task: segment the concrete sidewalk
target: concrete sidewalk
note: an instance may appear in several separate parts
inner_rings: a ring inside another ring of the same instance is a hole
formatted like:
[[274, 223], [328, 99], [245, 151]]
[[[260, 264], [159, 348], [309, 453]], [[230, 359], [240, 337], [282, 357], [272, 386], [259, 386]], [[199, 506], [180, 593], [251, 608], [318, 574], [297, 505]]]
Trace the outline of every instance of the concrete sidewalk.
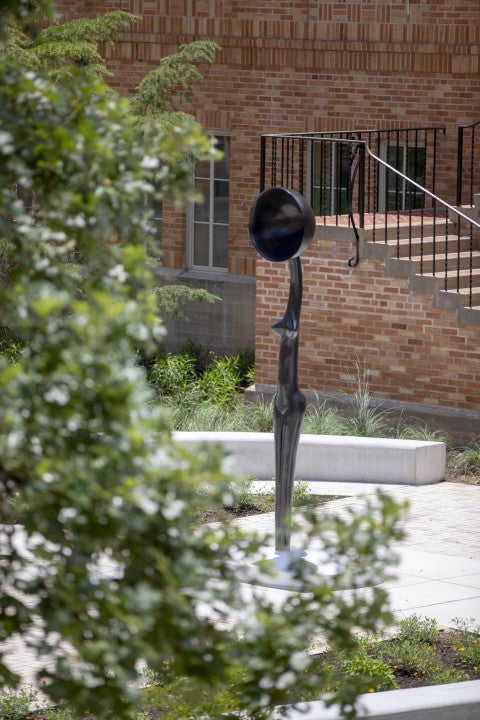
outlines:
[[[453, 626], [455, 617], [480, 625], [480, 487], [449, 483], [424, 486], [382, 486], [384, 490], [399, 500], [409, 500], [410, 508], [406, 524], [406, 538], [398, 548], [401, 559], [396, 579], [386, 584], [391, 600], [391, 608], [398, 618], [414, 614], [435, 618], [440, 626], [445, 628]], [[312, 492], [331, 496], [357, 493], [328, 503], [329, 511], [342, 512], [347, 508], [361, 507], [363, 495], [372, 493], [376, 486], [364, 484], [330, 483], [311, 483]], [[8, 665], [21, 675], [26, 683], [34, 683], [37, 662], [19, 637], [8, 640]], [[274, 513], [243, 518], [236, 521], [243, 529], [274, 534]], [[264, 588], [275, 603], [281, 606], [288, 590]], [[244, 585], [245, 595], [253, 591], [251, 586]]]
[[[410, 506], [405, 526], [406, 538], [399, 546], [400, 564], [395, 571], [396, 579], [384, 585], [389, 591], [391, 609], [398, 618], [414, 614], [435, 618], [441, 628], [453, 627], [455, 618], [471, 621], [480, 627], [480, 487], [444, 482], [433, 485], [420, 486], [383, 486], [383, 490], [398, 500], [407, 500]], [[342, 483], [309, 483], [311, 491], [320, 494], [342, 495], [355, 490], [354, 496], [328, 502], [328, 510], [340, 513], [347, 508], [360, 508], [363, 495], [372, 493], [377, 486], [357, 484], [354, 488]], [[242, 518], [237, 522], [241, 527], [259, 532], [272, 533], [274, 528], [273, 512], [259, 517]], [[280, 602], [285, 590], [270, 588], [266, 591]]]

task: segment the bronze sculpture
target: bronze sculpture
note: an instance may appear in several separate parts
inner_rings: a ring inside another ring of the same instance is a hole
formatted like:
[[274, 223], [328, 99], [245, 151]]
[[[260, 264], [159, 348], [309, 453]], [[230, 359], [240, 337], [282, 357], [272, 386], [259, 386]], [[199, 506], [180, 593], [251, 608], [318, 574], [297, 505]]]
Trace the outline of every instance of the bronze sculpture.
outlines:
[[265, 259], [275, 262], [288, 261], [290, 276], [289, 296], [285, 316], [271, 328], [280, 335], [280, 343], [277, 390], [274, 405], [275, 479], [276, 484], [275, 501], [275, 551], [289, 551], [291, 535], [291, 511], [296, 457], [301, 428], [306, 407], [305, 397], [298, 387], [298, 338], [302, 293], [302, 270], [300, 256], [308, 246], [315, 232], [315, 218], [312, 210], [303, 197], [294, 191], [281, 188], [272, 188], [260, 194], [252, 205], [249, 221], [249, 232], [254, 247]]

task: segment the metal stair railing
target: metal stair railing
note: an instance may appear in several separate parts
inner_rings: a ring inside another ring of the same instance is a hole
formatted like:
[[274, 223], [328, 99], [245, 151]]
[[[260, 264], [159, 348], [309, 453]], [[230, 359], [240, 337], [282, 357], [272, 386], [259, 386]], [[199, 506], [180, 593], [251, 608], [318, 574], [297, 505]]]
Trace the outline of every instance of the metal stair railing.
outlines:
[[[375, 212], [371, 220], [372, 242], [379, 231], [385, 243], [393, 242], [397, 258], [403, 257], [410, 260], [414, 258], [419, 261], [419, 274], [427, 274], [423, 264], [427, 250], [432, 259], [431, 276], [443, 279], [443, 289], [463, 294], [462, 304], [470, 308], [474, 299], [473, 272], [473, 258], [480, 241], [480, 223], [476, 221], [373, 154], [367, 145], [364, 151], [377, 165], [395, 177], [394, 185], [408, 188], [408, 195], [421, 200], [419, 208], [402, 209], [394, 211], [386, 209], [383, 213]], [[408, 240], [408, 247], [402, 247], [402, 240]], [[462, 272], [462, 260], [466, 266], [466, 272]], [[356, 161], [361, 164], [363, 152]], [[384, 219], [378, 223], [379, 216]]]
[[289, 135], [263, 135], [261, 141], [260, 190], [264, 190], [266, 185], [287, 187], [298, 191], [311, 203], [320, 224], [351, 227], [355, 237], [355, 254], [347, 261], [352, 268], [359, 263], [360, 229], [369, 232], [371, 242], [383, 242], [390, 245], [398, 258], [415, 259], [419, 264], [419, 273], [438, 277], [444, 289], [460, 293], [462, 305], [469, 307], [480, 302], [480, 289], [477, 297], [474, 292], [474, 263], [475, 251], [480, 242], [480, 224], [372, 152], [367, 142], [357, 137], [342, 138], [313, 134], [293, 134]]

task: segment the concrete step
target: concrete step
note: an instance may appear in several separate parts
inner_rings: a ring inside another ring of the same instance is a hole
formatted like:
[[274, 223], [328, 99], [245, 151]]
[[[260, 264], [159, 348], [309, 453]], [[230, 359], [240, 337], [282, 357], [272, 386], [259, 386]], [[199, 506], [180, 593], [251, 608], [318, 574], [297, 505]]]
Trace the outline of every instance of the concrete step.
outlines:
[[474, 286], [480, 287], [480, 268], [476, 267], [471, 270], [469, 268], [465, 269], [455, 269], [453, 268], [446, 271], [442, 270], [440, 271], [436, 270], [435, 274], [431, 273], [422, 273], [419, 277], [436, 279], [440, 288], [445, 289], [453, 289], [469, 287], [470, 283]]
[[480, 208], [474, 205], [462, 205], [457, 208], [465, 215], [478, 223], [479, 217], [479, 212]]
[[367, 241], [382, 242], [392, 240], [399, 238], [407, 238], [412, 234], [421, 234], [426, 235], [433, 234], [434, 227], [436, 230], [436, 234], [442, 234], [448, 232], [454, 232], [454, 225], [443, 218], [434, 218], [428, 217], [423, 219], [423, 223], [419, 218], [414, 217], [411, 222], [408, 220], [403, 220], [398, 223], [392, 218], [388, 218], [388, 225], [381, 221], [382, 215], [377, 220], [375, 228], [371, 227], [363, 229], [363, 238]]
[[[453, 289], [448, 290], [439, 289], [434, 292], [434, 304], [438, 307], [461, 308], [470, 308], [470, 292], [469, 288], [461, 288], [457, 291]], [[480, 306], [480, 287], [473, 287], [471, 291], [471, 306], [474, 307]], [[422, 280], [426, 281], [422, 275]]]
[[467, 307], [463, 307], [458, 310], [458, 319], [461, 324], [468, 325], [480, 325], [480, 305], [471, 308]]
[[445, 266], [450, 270], [473, 268], [480, 268], [480, 251], [473, 251], [471, 254], [469, 250], [468, 251], [443, 253], [429, 254], [415, 256], [403, 258], [389, 257], [385, 258], [385, 268], [387, 273], [392, 275], [408, 277], [412, 275], [428, 274], [437, 275], [444, 270]]
[[440, 270], [446, 266], [450, 269], [458, 267], [462, 269], [470, 268], [470, 263], [474, 269], [480, 267], [480, 251], [475, 250], [471, 253], [467, 250], [459, 253], [455, 251], [446, 253], [428, 254], [422, 256], [414, 256], [410, 258], [416, 273], [420, 272], [427, 273]]
[[[387, 228], [377, 226], [374, 235], [373, 228], [363, 231], [363, 247], [362, 256], [383, 259], [386, 274], [409, 277], [409, 289], [414, 292], [431, 293], [434, 306], [456, 309], [459, 323], [464, 324], [480, 325], [480, 249], [471, 249], [471, 236], [459, 234], [453, 223], [426, 218], [421, 225], [408, 222], [392, 225]], [[411, 236], [417, 232], [421, 233], [419, 237]], [[477, 202], [480, 209], [480, 193]]]
[[[469, 288], [460, 288], [456, 293], [462, 298], [461, 307], [470, 307], [470, 298], [469, 296], [470, 292]], [[471, 305], [476, 306], [480, 305], [480, 286], [472, 287], [471, 294]]]
[[411, 259], [419, 256], [423, 254], [423, 256], [444, 253], [442, 254], [461, 251], [462, 252], [470, 250], [470, 237], [465, 236], [451, 235], [443, 235], [416, 237], [409, 238], [401, 238], [398, 240], [388, 240], [387, 244], [390, 249], [390, 257], [401, 257]]

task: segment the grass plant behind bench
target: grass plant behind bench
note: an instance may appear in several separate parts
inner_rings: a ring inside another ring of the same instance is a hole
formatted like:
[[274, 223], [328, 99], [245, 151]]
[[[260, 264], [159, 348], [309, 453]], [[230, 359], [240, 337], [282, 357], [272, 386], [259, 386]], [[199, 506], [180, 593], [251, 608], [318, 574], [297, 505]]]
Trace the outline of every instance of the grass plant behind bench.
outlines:
[[[273, 400], [260, 400], [244, 403], [243, 389], [254, 382], [254, 351], [248, 348], [231, 358], [219, 358], [207, 352], [194, 342], [189, 341], [178, 355], [163, 355], [150, 366], [150, 380], [156, 388], [159, 400], [169, 418], [172, 429], [187, 431], [222, 431], [273, 432]], [[342, 412], [337, 408], [325, 402], [319, 406], [309, 405], [304, 419], [302, 431], [306, 434], [368, 436], [428, 441], [445, 442], [450, 453], [448, 468], [452, 473], [460, 475], [480, 474], [480, 440], [463, 445], [455, 444], [448, 435], [422, 422], [393, 421], [393, 415], [375, 405], [369, 391], [367, 373], [358, 365], [356, 380], [351, 382], [354, 400], [348, 411]], [[206, 379], [202, 378], [208, 368]]]

